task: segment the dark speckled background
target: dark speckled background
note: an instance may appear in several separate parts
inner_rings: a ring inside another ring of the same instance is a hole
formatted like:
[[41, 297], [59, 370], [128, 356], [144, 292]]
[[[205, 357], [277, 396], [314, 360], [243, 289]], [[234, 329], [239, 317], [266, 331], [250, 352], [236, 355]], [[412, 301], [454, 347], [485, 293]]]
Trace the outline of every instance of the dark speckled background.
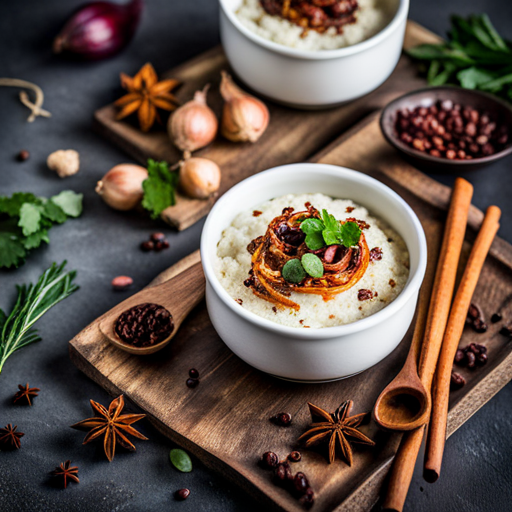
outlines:
[[[0, 195], [22, 190], [48, 196], [67, 188], [84, 193], [84, 215], [51, 231], [51, 245], [36, 251], [20, 270], [0, 272], [0, 307], [7, 308], [14, 298], [15, 283], [32, 281], [53, 261], [69, 260], [69, 267], [76, 269], [81, 290], [45, 316], [38, 325], [44, 341], [20, 351], [8, 361], [0, 377], [0, 424], [15, 423], [25, 434], [20, 452], [0, 453], [0, 512], [78, 511], [83, 512], [180, 510], [184, 511], [254, 511], [262, 509], [239, 490], [195, 461], [194, 472], [182, 475], [169, 464], [168, 453], [173, 444], [159, 434], [144, 420], [139, 429], [152, 440], [137, 443], [137, 454], [119, 452], [110, 464], [94, 446], [81, 447], [82, 434], [67, 426], [90, 415], [89, 398], [108, 404], [110, 396], [71, 365], [66, 342], [85, 326], [128, 294], [111, 291], [110, 279], [120, 274], [133, 275], [137, 291], [164, 269], [198, 247], [202, 222], [179, 234], [164, 226], [172, 248], [159, 254], [142, 254], [136, 247], [156, 227], [149, 219], [109, 210], [94, 192], [94, 184], [111, 166], [128, 159], [120, 150], [99, 138], [91, 129], [92, 111], [116, 98], [119, 71], [134, 73], [144, 62], [151, 61], [161, 72], [219, 43], [216, 0], [147, 0], [142, 24], [132, 45], [118, 57], [94, 64], [72, 63], [56, 59], [50, 52], [51, 40], [78, 0], [0, 0], [0, 76], [20, 77], [37, 83], [46, 91], [45, 107], [53, 113], [52, 119], [26, 124], [27, 110], [18, 103], [15, 89], [0, 89]], [[468, 421], [447, 443], [442, 479], [434, 485], [426, 484], [419, 474], [414, 477], [405, 509], [411, 511], [493, 512], [512, 509], [512, 388], [510, 384]], [[488, 12], [500, 31], [512, 39], [512, 2], [508, 0], [412, 0], [410, 17], [442, 35], [448, 27], [449, 13]], [[481, 209], [494, 202], [504, 210], [500, 235], [512, 243], [512, 177], [510, 157], [493, 168], [466, 176], [475, 186], [474, 201]], [[70, 148], [80, 151], [81, 173], [63, 182], [44, 166], [46, 157], [51, 151]], [[50, 486], [47, 473], [67, 458], [79, 465], [81, 483], [64, 491]], [[42, 390], [33, 408], [13, 407], [10, 400], [18, 384], [28, 381]], [[182, 487], [191, 488], [191, 497], [183, 503], [174, 502], [172, 492]], [[13, 158], [22, 147], [29, 150], [32, 158], [23, 164]], [[451, 184], [454, 178], [438, 176], [444, 183]]]

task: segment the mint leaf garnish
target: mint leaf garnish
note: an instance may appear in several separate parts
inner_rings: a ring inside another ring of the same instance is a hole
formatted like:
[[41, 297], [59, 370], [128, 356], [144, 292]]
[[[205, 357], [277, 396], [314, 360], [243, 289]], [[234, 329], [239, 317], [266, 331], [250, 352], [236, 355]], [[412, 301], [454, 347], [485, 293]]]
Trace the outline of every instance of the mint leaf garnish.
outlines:
[[284, 265], [281, 272], [284, 279], [291, 283], [297, 284], [301, 282], [306, 277], [306, 273], [299, 259], [291, 259]]
[[318, 278], [322, 277], [324, 273], [324, 268], [322, 262], [319, 257], [312, 253], [307, 253], [302, 256], [301, 261], [302, 265], [304, 269], [311, 277]]
[[318, 232], [320, 232], [324, 229], [324, 225], [321, 219], [313, 218], [307, 218], [301, 223], [300, 228], [306, 235]]
[[352, 221], [346, 221], [341, 227], [341, 232], [342, 244], [346, 247], [352, 247], [358, 244], [361, 234], [361, 230], [357, 223]]
[[306, 244], [309, 249], [314, 251], [320, 249], [325, 246], [325, 242], [321, 231], [316, 231], [306, 236], [305, 241]]
[[173, 464], [175, 468], [182, 472], [192, 472], [192, 462], [188, 454], [184, 450], [180, 449], [172, 449], [169, 454], [171, 463]]

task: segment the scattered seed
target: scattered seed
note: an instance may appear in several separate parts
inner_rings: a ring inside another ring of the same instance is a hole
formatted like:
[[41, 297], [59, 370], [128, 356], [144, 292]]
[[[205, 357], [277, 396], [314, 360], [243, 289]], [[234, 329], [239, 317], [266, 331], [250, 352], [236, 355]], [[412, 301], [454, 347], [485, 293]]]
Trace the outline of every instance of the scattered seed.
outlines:
[[189, 371], [189, 377], [194, 379], [198, 379], [199, 377], [199, 373], [197, 369], [193, 368], [192, 367]]
[[185, 488], [181, 489], [180, 489], [175, 492], [175, 499], [182, 501], [188, 498], [190, 494], [190, 490]]
[[154, 242], [159, 242], [165, 240], [165, 234], [160, 232], [155, 232], [157, 233], [152, 233], [150, 236], [150, 240]]
[[151, 241], [144, 241], [146, 242], [142, 242], [140, 245], [141, 250], [145, 252], [149, 252], [153, 250], [154, 248], [154, 243]]
[[21, 150], [16, 157], [18, 161], [22, 162], [27, 160], [30, 156], [30, 153], [26, 150]]
[[298, 462], [300, 461], [302, 457], [300, 452], [298, 451], [292, 451], [288, 456], [288, 460], [292, 462]]
[[292, 417], [289, 413], [283, 412], [282, 412], [270, 418], [270, 421], [276, 425], [286, 427], [290, 425], [292, 421]]
[[500, 322], [502, 319], [502, 315], [499, 313], [494, 313], [491, 318], [491, 322], [494, 323]]
[[463, 376], [455, 372], [452, 372], [451, 376], [450, 387], [453, 390], [459, 389], [463, 387], [466, 383], [466, 381]]
[[188, 378], [186, 382], [187, 387], [191, 388], [192, 389], [198, 386], [199, 382], [199, 380], [195, 378]]
[[266, 469], [271, 469], [276, 468], [279, 462], [279, 459], [277, 454], [269, 451], [264, 453], [261, 458], [260, 463], [261, 466]]
[[133, 279], [131, 277], [127, 276], [117, 276], [112, 280], [111, 284], [114, 290], [119, 291], [125, 290], [130, 287], [133, 283]]

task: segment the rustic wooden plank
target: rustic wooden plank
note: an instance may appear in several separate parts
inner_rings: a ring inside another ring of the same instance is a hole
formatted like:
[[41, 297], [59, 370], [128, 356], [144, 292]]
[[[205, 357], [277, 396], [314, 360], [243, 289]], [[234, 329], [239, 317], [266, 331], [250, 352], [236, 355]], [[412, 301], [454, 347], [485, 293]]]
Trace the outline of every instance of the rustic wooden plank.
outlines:
[[[123, 392], [148, 414], [159, 430], [197, 456], [208, 465], [230, 478], [267, 505], [279, 510], [298, 511], [302, 509], [286, 492], [271, 485], [268, 473], [256, 466], [257, 456], [271, 448], [284, 457], [309, 423], [307, 400], [333, 410], [343, 399], [354, 399], [358, 411], [370, 410], [380, 391], [398, 372], [405, 358], [410, 340], [410, 333], [393, 353], [378, 365], [358, 376], [339, 382], [316, 385], [301, 385], [280, 381], [252, 369], [229, 351], [214, 332], [203, 304], [195, 310], [173, 342], [156, 356], [141, 358], [122, 353], [98, 336], [97, 320], [70, 342], [70, 355], [77, 366], [113, 394]], [[377, 177], [397, 191], [416, 211], [426, 232], [431, 260], [438, 250], [450, 190], [412, 168], [385, 142], [378, 128], [377, 119], [373, 116], [356, 127], [320, 154], [314, 161], [348, 166]], [[304, 468], [317, 492], [316, 510], [320, 512], [334, 510], [368, 510], [377, 499], [379, 491], [399, 442], [400, 435], [382, 432], [373, 423], [368, 426], [369, 435], [378, 442], [375, 450], [357, 449], [353, 468], [338, 462], [328, 466], [320, 453], [306, 451], [302, 462], [293, 467], [297, 470]], [[451, 396], [448, 431], [449, 435], [512, 378], [512, 346], [498, 333], [499, 325], [491, 324], [486, 335], [465, 330], [462, 343], [483, 342], [488, 346], [489, 364], [473, 372], [460, 370], [469, 383]], [[501, 309], [506, 314], [512, 314], [510, 295], [512, 280], [511, 264], [507, 257], [512, 251], [510, 245], [498, 238], [486, 263], [474, 297], [488, 315]], [[282, 409], [294, 414], [294, 424], [288, 429], [280, 429], [270, 424], [267, 418]], [[193, 391], [184, 386], [188, 367], [198, 367], [202, 373], [201, 385]], [[189, 259], [161, 274], [151, 284], [161, 282], [200, 259], [197, 252]], [[464, 249], [464, 259], [469, 252], [472, 234], [469, 228]], [[473, 221], [475, 229], [482, 214], [475, 208]], [[169, 389], [174, 400], [169, 400]]]
[[[219, 137], [209, 147], [197, 152], [197, 156], [205, 156], [219, 164], [222, 170], [221, 194], [243, 179], [272, 166], [305, 160], [334, 139], [344, 130], [376, 109], [380, 108], [393, 99], [407, 91], [423, 86], [424, 82], [417, 75], [415, 67], [404, 55], [390, 78], [378, 89], [365, 97], [337, 108], [315, 111], [300, 111], [268, 102], [271, 118], [269, 127], [257, 144], [246, 143], [235, 144]], [[165, 131], [154, 130], [147, 134], [141, 133], [133, 123], [115, 121], [116, 109], [112, 104], [95, 112], [96, 127], [102, 135], [117, 144], [133, 158], [144, 164], [151, 158], [173, 163], [179, 160], [181, 154], [171, 143]], [[164, 74], [165, 77], [179, 78], [184, 84], [177, 93], [178, 98], [184, 102], [191, 98], [194, 91], [208, 83], [212, 84], [207, 101], [220, 118], [222, 100], [218, 91], [221, 70], [230, 67], [220, 46]], [[208, 213], [216, 199], [200, 200], [190, 199], [178, 193], [176, 206], [167, 208], [162, 214], [163, 220], [181, 230], [187, 228]], [[408, 22], [404, 46], [408, 48], [422, 42], [431, 42], [440, 38], [414, 22]]]

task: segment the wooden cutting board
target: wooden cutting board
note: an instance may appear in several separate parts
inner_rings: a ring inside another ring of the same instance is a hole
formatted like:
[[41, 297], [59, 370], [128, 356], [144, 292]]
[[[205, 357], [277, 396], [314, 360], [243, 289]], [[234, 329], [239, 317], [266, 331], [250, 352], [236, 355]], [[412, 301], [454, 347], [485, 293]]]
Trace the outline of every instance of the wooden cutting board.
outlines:
[[[354, 413], [370, 411], [379, 393], [398, 372], [405, 359], [411, 339], [409, 332], [395, 351], [378, 365], [350, 379], [326, 384], [299, 384], [282, 381], [255, 370], [236, 357], [216, 335], [203, 303], [194, 310], [170, 345], [154, 356], [140, 357], [130, 355], [114, 347], [100, 336], [97, 319], [70, 342], [71, 360], [85, 373], [113, 395], [123, 393], [146, 413], [159, 430], [199, 458], [207, 465], [233, 480], [270, 508], [294, 512], [302, 510], [298, 502], [285, 491], [273, 485], [268, 472], [258, 467], [257, 462], [262, 452], [274, 450], [283, 458], [295, 447], [295, 441], [307, 428], [310, 422], [307, 401], [332, 411], [344, 400], [351, 399], [355, 402]], [[315, 157], [314, 161], [351, 167], [375, 177], [390, 186], [410, 204], [420, 219], [427, 235], [430, 264], [435, 264], [451, 190], [411, 167], [385, 142], [379, 130], [377, 118], [374, 114], [359, 124]], [[294, 471], [303, 470], [309, 477], [316, 494], [315, 512], [369, 510], [376, 501], [400, 439], [400, 434], [383, 432], [372, 420], [365, 428], [365, 432], [376, 441], [376, 448], [368, 449], [355, 447], [354, 465], [349, 467], [339, 460], [330, 465], [321, 453], [303, 450], [303, 460], [293, 466]], [[488, 347], [489, 363], [473, 372], [460, 370], [468, 384], [451, 395], [448, 429], [450, 435], [512, 378], [512, 344], [499, 334], [500, 324], [490, 324], [486, 334], [478, 334], [469, 329], [465, 330], [461, 346], [475, 341]], [[482, 273], [474, 298], [482, 307], [487, 318], [499, 310], [508, 319], [512, 314], [512, 247], [502, 240], [496, 239]], [[483, 218], [482, 212], [472, 207], [462, 260], [467, 257], [475, 232]], [[194, 253], [157, 277], [151, 284], [160, 283], [198, 261], [199, 253]], [[276, 427], [268, 419], [281, 410], [293, 414], [293, 424], [288, 428]], [[190, 367], [198, 368], [202, 383], [195, 389], [186, 388], [185, 383]]]
[[[212, 159], [220, 166], [222, 171], [221, 194], [243, 179], [257, 172], [278, 165], [306, 160], [335, 139], [351, 125], [403, 93], [424, 86], [424, 81], [417, 76], [416, 66], [404, 55], [391, 77], [374, 92], [358, 100], [334, 109], [315, 111], [302, 111], [292, 109], [268, 102], [271, 120], [268, 128], [257, 144], [229, 142], [219, 136], [211, 145], [194, 154]], [[117, 144], [136, 160], [145, 165], [148, 158], [167, 161], [170, 165], [180, 160], [180, 153], [171, 143], [165, 130], [161, 128], [146, 134], [142, 133], [134, 123], [115, 121], [117, 109], [111, 104], [95, 112], [95, 125], [102, 135]], [[211, 86], [207, 101], [219, 118], [223, 102], [219, 93], [220, 71], [229, 68], [225, 54], [220, 46], [164, 74], [164, 78], [177, 78], [184, 83], [177, 93], [178, 100], [185, 102], [192, 98], [194, 92], [210, 82]], [[193, 200], [178, 194], [176, 205], [165, 210], [161, 217], [168, 223], [180, 230], [187, 228], [208, 213], [215, 200]], [[407, 27], [404, 47], [409, 48], [418, 44], [439, 41], [439, 37], [410, 21]]]

